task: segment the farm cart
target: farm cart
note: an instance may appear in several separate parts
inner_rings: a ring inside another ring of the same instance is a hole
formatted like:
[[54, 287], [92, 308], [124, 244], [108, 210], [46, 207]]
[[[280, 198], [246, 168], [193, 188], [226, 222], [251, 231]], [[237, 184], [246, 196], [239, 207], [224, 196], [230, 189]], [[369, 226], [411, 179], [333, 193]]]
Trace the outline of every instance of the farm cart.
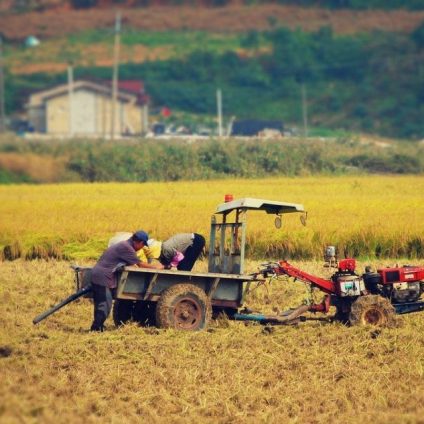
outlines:
[[[219, 205], [211, 220], [208, 271], [204, 273], [180, 271], [153, 270], [127, 266], [120, 271], [113, 312], [114, 321], [117, 325], [133, 319], [143, 322], [155, 322], [157, 326], [194, 330], [205, 328], [213, 312], [224, 312], [232, 319], [263, 323], [284, 324], [302, 321], [305, 312], [317, 312], [328, 313], [331, 305], [336, 307], [335, 319], [352, 324], [366, 324], [378, 326], [392, 325], [396, 314], [404, 314], [424, 310], [424, 302], [420, 300], [424, 289], [424, 267], [410, 266], [383, 268], [373, 272], [369, 269], [361, 275], [357, 274], [355, 259], [348, 258], [337, 261], [333, 246], [326, 249], [327, 264], [337, 269], [329, 280], [309, 274], [284, 261], [265, 264], [259, 272], [249, 275], [245, 274], [244, 265], [246, 242], [246, 219], [248, 210], [257, 210], [276, 215], [275, 224], [278, 229], [281, 225], [281, 215], [287, 213], [302, 212], [301, 220], [305, 224], [306, 214], [302, 205], [247, 198], [227, 202]], [[239, 311], [251, 283], [280, 276], [287, 276], [304, 281], [325, 294], [322, 302], [317, 304], [304, 304], [295, 309], [287, 311], [279, 315], [267, 315], [251, 313], [247, 310]], [[37, 323], [66, 304], [79, 297], [90, 293], [90, 268], [74, 267], [78, 292], [33, 320]]]
[[[227, 202], [220, 204], [211, 218], [208, 273], [148, 269], [131, 266], [124, 267], [118, 271], [118, 285], [116, 291], [113, 312], [113, 318], [117, 325], [133, 319], [142, 322], [155, 322], [157, 326], [165, 328], [169, 327], [192, 330], [205, 328], [213, 313], [223, 312], [233, 318], [242, 304], [251, 283], [263, 277], [258, 274], [245, 274], [245, 265], [247, 214], [248, 210], [264, 211], [268, 214], [276, 215], [275, 224], [279, 229], [283, 214], [301, 212], [304, 219], [306, 214], [302, 205], [258, 199], [246, 198], [236, 200], [226, 197]], [[34, 325], [62, 307], [82, 296], [90, 297], [91, 268], [74, 267], [77, 288], [77, 292], [49, 310], [33, 319]]]

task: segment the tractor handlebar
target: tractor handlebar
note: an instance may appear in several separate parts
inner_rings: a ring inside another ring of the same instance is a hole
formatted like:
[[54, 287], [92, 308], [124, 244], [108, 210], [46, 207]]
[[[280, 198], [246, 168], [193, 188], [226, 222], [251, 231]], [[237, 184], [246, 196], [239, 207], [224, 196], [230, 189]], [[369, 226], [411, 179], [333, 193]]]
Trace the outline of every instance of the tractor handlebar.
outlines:
[[270, 275], [274, 275], [278, 274], [278, 272], [279, 266], [277, 262], [268, 262], [266, 263], [262, 263], [260, 268], [257, 274], [258, 275], [260, 274], [266, 278]]

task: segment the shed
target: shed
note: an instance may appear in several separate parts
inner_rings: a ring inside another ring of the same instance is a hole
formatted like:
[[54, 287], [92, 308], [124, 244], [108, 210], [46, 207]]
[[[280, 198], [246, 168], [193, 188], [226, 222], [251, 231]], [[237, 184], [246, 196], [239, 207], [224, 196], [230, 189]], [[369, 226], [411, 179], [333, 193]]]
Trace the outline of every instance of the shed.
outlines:
[[[36, 132], [58, 135], [82, 135], [101, 136], [110, 135], [112, 128], [112, 90], [110, 82], [97, 82], [85, 80], [79, 80], [71, 85], [63, 84], [31, 94], [27, 103], [28, 119]], [[117, 105], [115, 112], [115, 135], [132, 135], [144, 133], [147, 129], [148, 103], [148, 98], [144, 92], [143, 85], [141, 81], [121, 81], [118, 86]]]

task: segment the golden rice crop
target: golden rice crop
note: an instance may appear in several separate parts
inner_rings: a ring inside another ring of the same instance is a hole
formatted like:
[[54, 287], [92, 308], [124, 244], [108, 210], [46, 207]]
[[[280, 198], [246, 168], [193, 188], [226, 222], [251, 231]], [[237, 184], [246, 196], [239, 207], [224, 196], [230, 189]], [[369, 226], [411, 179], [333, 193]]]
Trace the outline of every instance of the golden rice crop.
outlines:
[[[106, 333], [94, 334], [87, 332], [91, 320], [92, 306], [86, 299], [72, 303], [35, 327], [31, 322], [33, 317], [74, 290], [71, 272], [66, 261], [17, 261], [1, 263], [0, 295], [0, 423], [16, 423], [224, 423], [421, 423], [424, 415], [422, 396], [424, 389], [424, 313], [401, 316], [399, 327], [379, 330], [365, 327], [348, 327], [327, 321], [311, 320], [296, 326], [266, 327], [221, 319], [213, 322], [207, 332], [187, 332], [138, 327], [134, 322], [116, 329], [109, 318]], [[255, 289], [246, 300], [246, 306], [266, 311], [297, 305], [308, 292], [302, 283], [283, 280]], [[317, 262], [294, 262], [309, 272], [325, 276], [325, 272]], [[248, 268], [254, 268], [258, 264], [251, 262]]]
[[249, 255], [259, 257], [284, 256], [302, 258], [319, 257], [325, 244], [335, 244], [342, 254], [375, 257], [424, 257], [424, 176], [344, 176], [340, 177], [305, 177], [250, 180], [232, 180], [129, 184], [110, 183], [106, 184], [14, 185], [0, 187], [0, 255], [7, 259], [22, 257], [30, 259], [38, 257], [77, 258], [95, 258], [101, 253], [109, 237], [116, 231], [131, 231], [142, 228], [158, 239], [164, 239], [177, 232], [200, 232], [208, 238], [210, 217], [227, 192], [236, 197], [255, 197], [303, 204], [308, 211], [308, 223], [306, 227], [301, 226], [297, 216], [285, 215], [283, 228], [277, 232], [273, 225], [273, 217], [251, 212], [248, 217], [248, 233]]

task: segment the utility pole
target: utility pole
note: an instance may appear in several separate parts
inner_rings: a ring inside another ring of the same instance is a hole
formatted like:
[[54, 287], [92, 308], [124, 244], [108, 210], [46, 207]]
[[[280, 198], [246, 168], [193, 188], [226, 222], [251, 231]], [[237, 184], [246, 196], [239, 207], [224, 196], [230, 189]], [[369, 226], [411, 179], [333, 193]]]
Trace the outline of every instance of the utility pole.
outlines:
[[118, 84], [119, 59], [120, 45], [121, 19], [120, 12], [117, 12], [115, 22], [115, 31], [114, 54], [113, 70], [112, 89], [112, 94], [111, 117], [111, 139], [113, 140], [115, 136], [115, 119], [117, 106]]
[[148, 105], [147, 102], [143, 105], [142, 110], [142, 135], [144, 136], [147, 134], [148, 130], [149, 111]]
[[304, 133], [304, 138], [308, 137], [308, 119], [307, 112], [308, 114], [307, 107], [307, 94], [306, 87], [304, 82], [301, 83], [301, 88], [302, 108], [303, 121]]
[[68, 132], [70, 137], [74, 136], [73, 119], [73, 102], [74, 86], [73, 69], [72, 64], [68, 64], [68, 88], [69, 110], [69, 117], [68, 115], [69, 123], [69, 128]]
[[222, 129], [222, 97], [221, 90], [219, 89], [217, 89], [217, 94], [216, 92], [217, 100], [217, 107], [218, 127], [218, 136], [221, 138], [223, 134]]
[[0, 34], [0, 133], [1, 133], [5, 132], [6, 128], [5, 115], [5, 99], [4, 78], [4, 73], [3, 50], [3, 44], [2, 37]]

